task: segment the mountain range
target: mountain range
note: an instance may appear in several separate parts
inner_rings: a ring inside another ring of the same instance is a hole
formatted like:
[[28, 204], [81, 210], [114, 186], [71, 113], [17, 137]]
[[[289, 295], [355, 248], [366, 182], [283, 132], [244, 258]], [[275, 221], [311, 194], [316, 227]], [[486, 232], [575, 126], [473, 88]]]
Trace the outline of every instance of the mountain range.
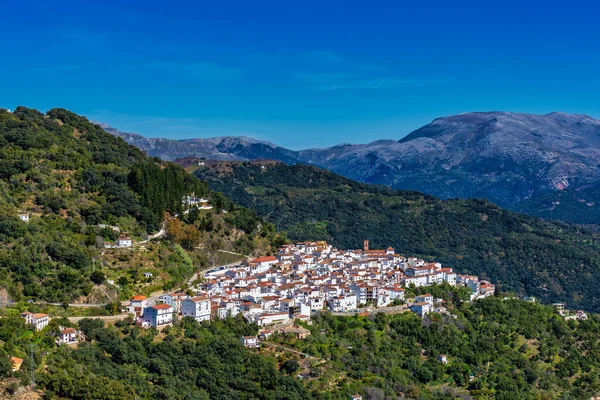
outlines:
[[188, 156], [227, 161], [240, 160], [273, 159], [289, 164], [304, 163], [321, 167], [358, 181], [385, 185], [399, 189], [416, 190], [443, 198], [485, 198], [503, 207], [540, 216], [574, 222], [595, 224], [600, 223], [600, 193], [598, 181], [600, 177], [600, 121], [585, 115], [557, 113], [542, 115], [502, 112], [477, 112], [439, 118], [398, 140], [379, 140], [366, 144], [342, 144], [329, 148], [294, 151], [266, 142], [244, 137], [227, 137], [179, 140], [161, 139], [149, 139], [137, 134], [124, 133], [109, 127], [104, 128], [149, 154], [169, 161]]

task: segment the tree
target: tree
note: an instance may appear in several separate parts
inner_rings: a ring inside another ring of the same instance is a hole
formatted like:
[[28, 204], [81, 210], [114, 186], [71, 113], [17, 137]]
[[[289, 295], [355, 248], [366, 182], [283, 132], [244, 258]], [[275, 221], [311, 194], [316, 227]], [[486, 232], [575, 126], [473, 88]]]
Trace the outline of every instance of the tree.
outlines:
[[0, 350], [0, 377], [6, 378], [7, 377], [11, 376], [13, 367], [11, 361], [8, 356], [4, 350]]
[[98, 285], [104, 283], [104, 282], [106, 278], [104, 273], [98, 270], [95, 271], [94, 270], [90, 276], [91, 281]]
[[122, 287], [124, 287], [128, 285], [129, 283], [129, 281], [126, 276], [122, 276], [118, 279], [117, 283]]
[[201, 235], [197, 228], [193, 225], [187, 225], [184, 230], [184, 238], [181, 243], [184, 248], [188, 250], [193, 250], [195, 246], [197, 246], [200, 241]]
[[180, 245], [185, 238], [185, 234], [183, 225], [182, 221], [177, 218], [174, 218], [167, 221], [166, 227], [167, 231], [167, 235], [169, 239]]
[[291, 374], [298, 370], [300, 367], [299, 363], [295, 360], [293, 359], [289, 359], [282, 364], [280, 368], [281, 371], [287, 374]]

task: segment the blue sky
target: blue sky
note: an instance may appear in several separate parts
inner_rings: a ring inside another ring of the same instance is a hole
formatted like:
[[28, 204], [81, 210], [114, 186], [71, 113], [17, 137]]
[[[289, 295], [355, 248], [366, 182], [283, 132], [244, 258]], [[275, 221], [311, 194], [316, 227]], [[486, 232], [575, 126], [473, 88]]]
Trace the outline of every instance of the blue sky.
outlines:
[[398, 139], [439, 116], [471, 111], [500, 110], [539, 113], [558, 111], [584, 113], [600, 119], [600, 42], [599, 5], [589, 1], [552, 2], [390, 1], [187, 1], [167, 2], [127, 0], [52, 1], [9, 2], [0, 7], [0, 35], [3, 39], [0, 68], [3, 78], [0, 88], [0, 108], [24, 105], [42, 110], [61, 106], [122, 129], [153, 137], [185, 138], [230, 135], [252, 136], [295, 149], [328, 146], [343, 142], [363, 143], [382, 138]]

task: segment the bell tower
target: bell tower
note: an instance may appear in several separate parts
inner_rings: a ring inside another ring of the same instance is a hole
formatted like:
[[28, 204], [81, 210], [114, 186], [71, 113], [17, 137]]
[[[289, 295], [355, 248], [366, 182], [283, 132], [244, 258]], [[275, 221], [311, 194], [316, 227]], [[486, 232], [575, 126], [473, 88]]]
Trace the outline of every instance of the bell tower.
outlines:
[[367, 239], [365, 239], [363, 244], [364, 250], [365, 251], [369, 251], [369, 240]]

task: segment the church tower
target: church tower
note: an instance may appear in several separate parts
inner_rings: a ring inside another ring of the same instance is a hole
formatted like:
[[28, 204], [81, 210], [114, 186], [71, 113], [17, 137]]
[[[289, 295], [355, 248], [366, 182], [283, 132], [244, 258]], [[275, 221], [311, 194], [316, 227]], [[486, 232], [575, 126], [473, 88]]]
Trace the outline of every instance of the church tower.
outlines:
[[369, 251], [369, 241], [370, 240], [366, 239], [364, 241], [364, 251]]

